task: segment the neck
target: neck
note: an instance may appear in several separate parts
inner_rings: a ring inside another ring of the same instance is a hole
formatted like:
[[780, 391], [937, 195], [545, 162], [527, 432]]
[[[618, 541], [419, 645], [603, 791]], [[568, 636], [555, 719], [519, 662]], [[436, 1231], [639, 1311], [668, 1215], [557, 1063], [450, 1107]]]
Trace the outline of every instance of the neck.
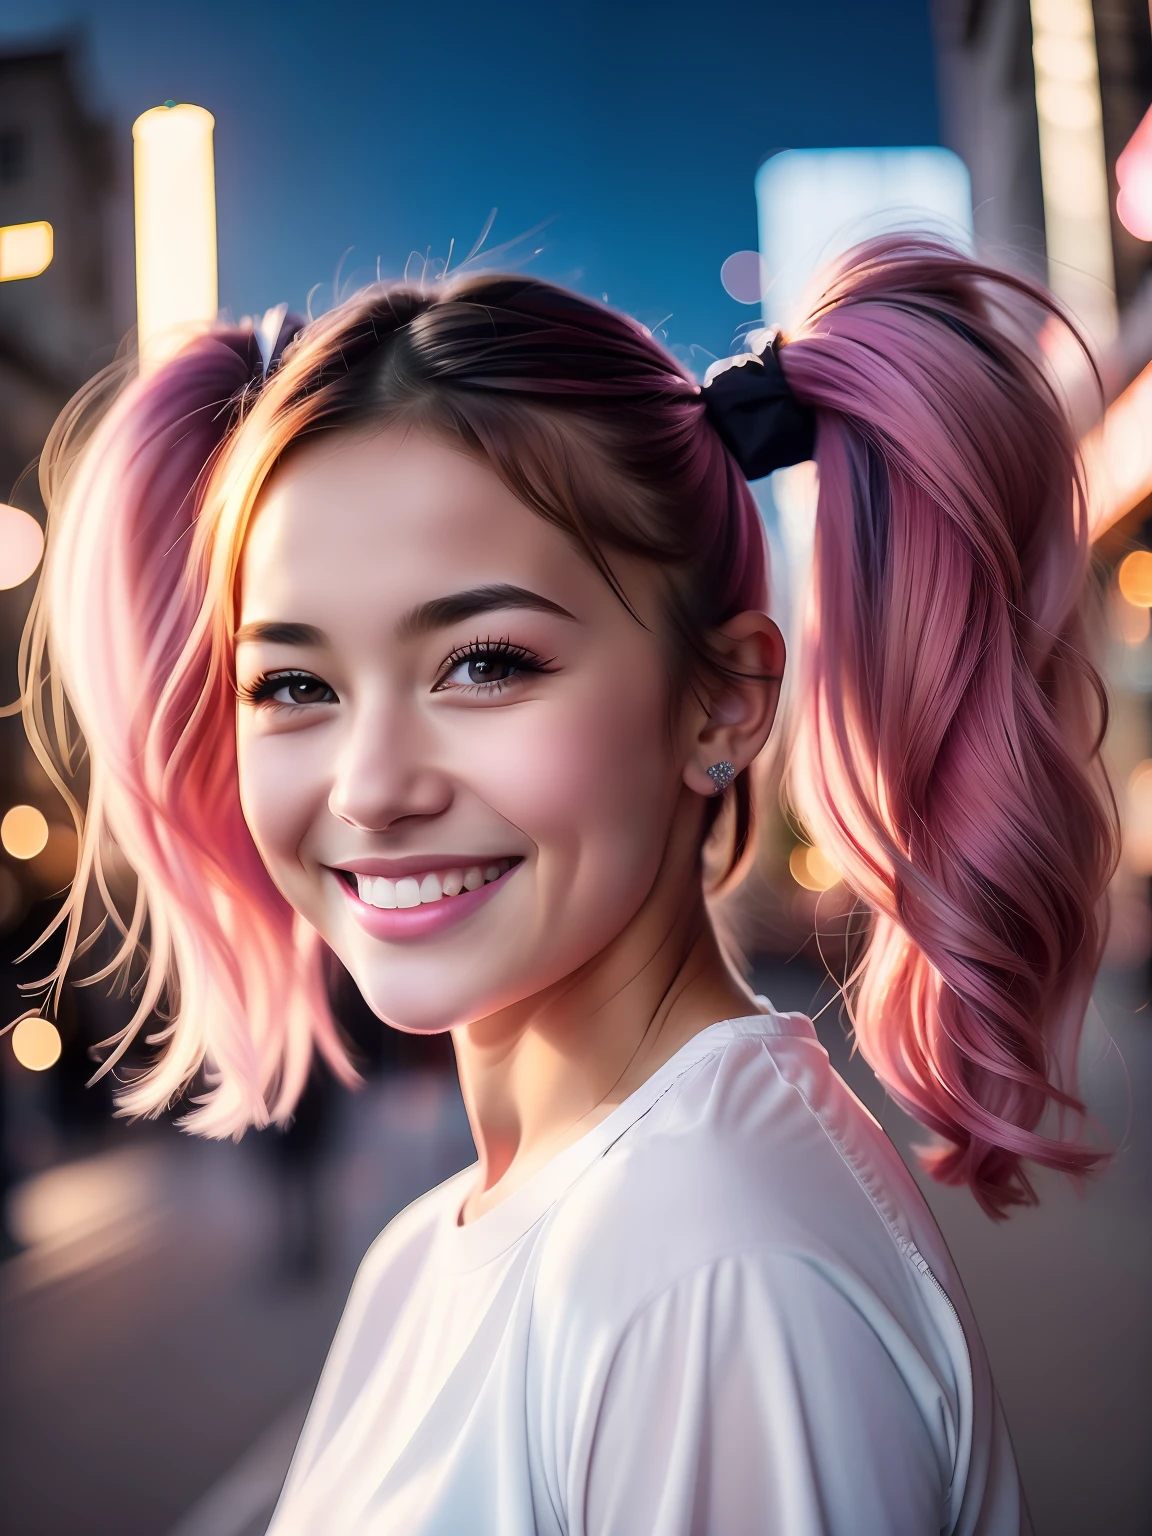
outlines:
[[694, 856], [683, 881], [661, 880], [624, 932], [576, 973], [544, 993], [453, 1031], [461, 1085], [479, 1158], [480, 1176], [465, 1206], [464, 1220], [472, 1220], [497, 1204], [561, 1150], [591, 1129], [701, 1030], [722, 1019], [756, 1011], [752, 995], [724, 960], [703, 900]]

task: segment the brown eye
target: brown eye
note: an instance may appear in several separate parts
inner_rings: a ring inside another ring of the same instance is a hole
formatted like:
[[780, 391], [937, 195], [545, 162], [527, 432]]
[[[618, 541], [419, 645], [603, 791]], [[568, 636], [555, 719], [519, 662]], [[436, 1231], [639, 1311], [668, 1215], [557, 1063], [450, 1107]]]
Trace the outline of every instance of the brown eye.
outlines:
[[521, 682], [532, 674], [542, 674], [552, 670], [551, 662], [542, 659], [530, 650], [505, 639], [478, 641], [460, 649], [447, 659], [433, 691], [460, 690], [473, 696], [500, 695], [506, 686]]
[[474, 684], [482, 684], [503, 681], [511, 677], [517, 669], [506, 659], [480, 656], [468, 661], [466, 668], [468, 682]]
[[297, 677], [281, 684], [274, 695], [279, 701], [280, 695], [286, 695], [285, 702], [296, 704], [306, 704], [328, 702], [333, 691], [316, 677]]
[[339, 702], [335, 692], [321, 678], [302, 672], [269, 673], [239, 689], [241, 699], [253, 705], [302, 706]]

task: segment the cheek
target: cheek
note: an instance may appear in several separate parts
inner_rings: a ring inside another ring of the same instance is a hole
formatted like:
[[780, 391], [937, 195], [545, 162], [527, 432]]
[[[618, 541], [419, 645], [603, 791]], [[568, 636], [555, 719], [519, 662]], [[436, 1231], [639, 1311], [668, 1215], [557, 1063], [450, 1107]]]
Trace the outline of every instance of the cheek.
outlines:
[[318, 795], [324, 793], [319, 764], [309, 765], [310, 754], [301, 738], [288, 733], [267, 734], [245, 729], [241, 722], [237, 732], [237, 759], [239, 788], [242, 812], [260, 854], [277, 885], [295, 884], [293, 874], [300, 869], [298, 850], [313, 818]]
[[538, 850], [541, 878], [570, 881], [610, 874], [619, 881], [632, 869], [653, 875], [679, 788], [680, 773], [670, 735], [663, 690], [648, 678], [616, 679], [611, 688], [581, 687], [554, 702], [530, 703], [510, 715], [476, 758], [473, 779], [484, 799], [530, 838]]

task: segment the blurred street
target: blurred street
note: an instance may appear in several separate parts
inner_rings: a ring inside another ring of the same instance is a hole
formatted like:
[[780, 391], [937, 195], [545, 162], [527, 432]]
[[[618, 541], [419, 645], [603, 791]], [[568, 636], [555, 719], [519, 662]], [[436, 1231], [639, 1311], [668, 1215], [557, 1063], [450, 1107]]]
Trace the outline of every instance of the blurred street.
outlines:
[[[123, 1132], [118, 1147], [41, 1174], [14, 1189], [9, 1210], [30, 1247], [0, 1267], [0, 1311], [5, 1365], [0, 1393], [0, 1477], [13, 1536], [260, 1536], [268, 1519], [356, 1263], [374, 1234], [410, 1199], [471, 1160], [471, 1142], [455, 1083], [446, 1073], [406, 1070], [342, 1100], [339, 1134], [317, 1164], [320, 1269], [294, 1275], [284, 1174], [255, 1136], [235, 1145], [196, 1142], [161, 1126]], [[1085, 1089], [1106, 1133], [1122, 1147], [1112, 1170], [1083, 1195], [1045, 1179], [1043, 1204], [997, 1227], [985, 1219], [968, 1195], [922, 1182], [953, 1250], [981, 1322], [1016, 1445], [1039, 1536], [1143, 1536], [1152, 1483], [1146, 1450], [1152, 1406], [1152, 1344], [1145, 1314], [1152, 1276], [1152, 1032], [1133, 983], [1114, 975], [1102, 981], [1083, 1049]], [[834, 1006], [818, 1022], [837, 1064], [906, 1153], [917, 1132], [878, 1092], [868, 1071], [848, 1057]], [[781, 1010], [811, 1006], [819, 975], [799, 962], [758, 972], [758, 984]]]
[[[398, 1209], [472, 1159], [471, 1141], [454, 1080], [442, 1073], [408, 1071], [344, 1100], [339, 1136], [316, 1170], [319, 1267], [310, 1274], [295, 1264], [292, 1201], [298, 1194], [256, 1136], [237, 1144], [197, 1142], [163, 1125], [124, 1131], [116, 1149], [51, 1169], [12, 1191], [12, 1225], [31, 1245], [0, 1267], [0, 1324], [4, 1364], [0, 1387], [0, 1485], [4, 1490], [4, 1529], [14, 1536], [161, 1536], [192, 1511], [181, 1531], [226, 1536], [264, 1528], [358, 1260], [372, 1238]], [[230, 1482], [198, 1515], [192, 1508], [272, 1429], [273, 1451]]]
[[[881, 6], [712, 4], [440, 7], [430, 49], [428, 17], [411, 7], [346, 6], [334, 28], [290, 0], [157, 6], [144, 0], [46, 0], [0, 10], [0, 1215], [0, 1525], [5, 1536], [263, 1536], [357, 1262], [390, 1217], [474, 1156], [448, 1044], [385, 1031], [334, 961], [329, 1000], [368, 1082], [354, 1095], [314, 1073], [290, 1129], [218, 1144], [112, 1118], [114, 1073], [86, 1086], [130, 1012], [130, 990], [75, 985], [112, 956], [108, 929], [37, 1018], [60, 934], [27, 959], [76, 873], [77, 831], [19, 716], [21, 639], [39, 577], [48, 515], [36, 468], [58, 413], [118, 357], [127, 377], [164, 329], [144, 296], [167, 292], [174, 324], [246, 323], [282, 304], [316, 317], [369, 281], [439, 279], [476, 263], [551, 279], [633, 316], [694, 379], [772, 327], [789, 334], [817, 268], [856, 241], [881, 230], [926, 229], [1004, 270], [1045, 283], [1087, 339], [1093, 366], [1057, 327], [1021, 313], [1037, 361], [1066, 402], [1088, 471], [1088, 525], [1107, 635], [1101, 662], [1111, 707], [1105, 754], [1124, 830], [1108, 950], [1084, 1036], [1080, 1088], [1116, 1161], [1083, 1191], [1041, 1176], [1042, 1205], [993, 1224], [968, 1195], [921, 1180], [980, 1318], [1039, 1536], [1147, 1536], [1152, 1529], [1152, 531], [1152, 22], [1148, 0], [897, 0]], [[908, 1159], [922, 1135], [850, 1054], [829, 970], [844, 974], [855, 899], [813, 831], [765, 796], [755, 869], [724, 917], [775, 1007], [811, 1013], [834, 1062]], [[771, 610], [796, 658], [814, 537], [817, 477], [801, 463], [754, 482], [771, 556]], [[108, 849], [109, 878], [130, 913], [136, 886], [126, 858]], [[124, 1081], [144, 1064], [160, 1008], [116, 1070]], [[161, 125], [145, 175], [135, 132]], [[179, 122], [197, 123], [193, 158], [179, 158]], [[83, 750], [72, 789], [88, 794]]]

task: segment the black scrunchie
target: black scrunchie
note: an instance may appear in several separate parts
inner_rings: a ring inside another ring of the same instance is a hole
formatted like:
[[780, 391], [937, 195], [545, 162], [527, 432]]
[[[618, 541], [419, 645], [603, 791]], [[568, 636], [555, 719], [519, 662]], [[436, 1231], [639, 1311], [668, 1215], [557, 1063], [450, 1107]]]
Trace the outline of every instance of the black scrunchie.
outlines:
[[701, 399], [718, 434], [749, 480], [759, 479], [777, 469], [812, 459], [815, 441], [815, 411], [797, 401], [785, 379], [777, 353], [779, 335], [775, 332], [760, 351], [738, 355], [710, 368], [701, 391]]

